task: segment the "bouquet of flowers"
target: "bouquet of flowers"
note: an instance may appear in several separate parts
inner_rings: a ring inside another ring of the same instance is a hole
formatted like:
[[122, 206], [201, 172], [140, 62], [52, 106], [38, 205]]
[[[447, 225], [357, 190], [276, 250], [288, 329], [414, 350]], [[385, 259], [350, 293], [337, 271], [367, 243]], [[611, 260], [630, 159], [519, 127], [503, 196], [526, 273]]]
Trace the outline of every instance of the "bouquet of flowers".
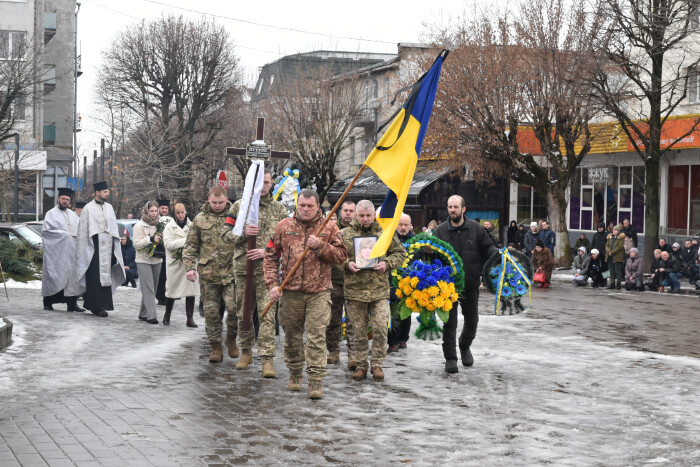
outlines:
[[169, 265], [173, 265], [179, 261], [182, 261], [182, 256], [184, 247], [180, 247], [172, 251], [172, 255], [173, 261]]
[[527, 294], [531, 288], [532, 278], [534, 273], [532, 263], [526, 255], [516, 250], [509, 250], [504, 248], [490, 258], [486, 263], [482, 272], [484, 284], [488, 291], [496, 296], [495, 309], [495, 314], [516, 314], [527, 311], [521, 303], [520, 298]]
[[464, 273], [461, 259], [450, 245], [429, 235], [420, 234], [410, 239], [405, 245], [408, 254], [402, 266], [391, 273], [398, 300], [394, 305], [394, 311], [398, 311], [399, 319], [404, 319], [416, 312], [420, 317], [420, 325], [415, 334], [418, 338], [431, 340], [439, 337], [443, 330], [437, 324], [436, 315], [444, 324], [449, 318], [449, 314], [464, 286]]
[[[145, 252], [151, 258], [154, 254], [158, 245], [156, 242], [152, 242], [151, 244], [138, 250], [141, 252]], [[161, 246], [162, 244], [163, 233], [167, 223], [167, 220], [158, 222], [156, 226], [156, 231], [153, 236], [161, 236]]]

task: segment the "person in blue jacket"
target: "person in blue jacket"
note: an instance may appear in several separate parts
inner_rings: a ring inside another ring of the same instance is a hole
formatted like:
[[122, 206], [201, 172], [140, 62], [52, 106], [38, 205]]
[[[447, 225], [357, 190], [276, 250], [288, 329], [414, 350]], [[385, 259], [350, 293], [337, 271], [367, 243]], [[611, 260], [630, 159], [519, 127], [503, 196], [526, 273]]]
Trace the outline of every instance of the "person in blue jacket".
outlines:
[[125, 233], [121, 238], [121, 247], [126, 278], [122, 286], [132, 285], [132, 287], [136, 288], [136, 280], [138, 277], [137, 266], [135, 260], [136, 252], [132, 242], [127, 233]]
[[553, 255], [554, 253], [554, 248], [556, 244], [556, 236], [554, 232], [550, 229], [550, 225], [547, 221], [543, 221], [542, 225], [542, 229], [539, 233], [539, 239], [543, 241], [544, 245], [550, 250]]

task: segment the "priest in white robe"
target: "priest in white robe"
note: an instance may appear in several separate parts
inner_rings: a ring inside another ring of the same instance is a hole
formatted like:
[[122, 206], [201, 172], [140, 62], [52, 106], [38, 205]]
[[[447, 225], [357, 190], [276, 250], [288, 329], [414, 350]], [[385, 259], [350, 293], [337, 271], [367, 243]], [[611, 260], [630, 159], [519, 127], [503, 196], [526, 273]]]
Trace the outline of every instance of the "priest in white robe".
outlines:
[[94, 184], [95, 192], [94, 199], [85, 205], [81, 214], [76, 249], [76, 275], [81, 293], [85, 292], [84, 307], [97, 316], [104, 317], [108, 316], [107, 310], [113, 310], [113, 304], [112, 295], [125, 279], [125, 274], [120, 244], [120, 239], [114, 211], [111, 205], [107, 202], [110, 192], [106, 182], [102, 181]]
[[67, 303], [67, 311], [76, 312], [86, 311], [77, 305], [77, 298], [80, 293], [74, 271], [75, 261], [75, 248], [79, 225], [79, 217], [69, 208], [74, 191], [68, 188], [58, 188], [57, 205], [47, 212], [41, 231], [43, 251], [42, 292], [44, 309], [53, 310], [53, 304], [60, 303]]

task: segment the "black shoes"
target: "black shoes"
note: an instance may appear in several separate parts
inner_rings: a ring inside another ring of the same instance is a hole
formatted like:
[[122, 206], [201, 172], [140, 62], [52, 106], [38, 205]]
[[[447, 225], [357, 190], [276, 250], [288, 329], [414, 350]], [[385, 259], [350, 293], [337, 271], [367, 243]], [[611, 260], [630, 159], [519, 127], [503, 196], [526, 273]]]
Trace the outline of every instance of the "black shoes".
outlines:
[[464, 367], [471, 367], [474, 363], [474, 359], [471, 352], [469, 347], [465, 348], [460, 348], [461, 359]]
[[454, 373], [458, 373], [458, 369], [457, 362], [456, 360], [447, 360], [445, 364], [445, 372], [448, 373], [452, 374]]
[[92, 311], [91, 309], [91, 311], [95, 316], [102, 317], [108, 317], [108, 315], [107, 311], [102, 310], [96, 311]]
[[84, 312], [85, 310], [85, 309], [81, 307], [76, 304], [76, 305], [69, 307], [68, 307], [67, 311], [72, 312]]
[[149, 319], [145, 321], [148, 323], [151, 324], [157, 324], [160, 322], [156, 319]]
[[44, 305], [44, 310], [53, 311], [54, 311], [54, 307], [53, 309], [52, 305]]
[[139, 316], [139, 320], [146, 321], [147, 321], [147, 318], [145, 317]]

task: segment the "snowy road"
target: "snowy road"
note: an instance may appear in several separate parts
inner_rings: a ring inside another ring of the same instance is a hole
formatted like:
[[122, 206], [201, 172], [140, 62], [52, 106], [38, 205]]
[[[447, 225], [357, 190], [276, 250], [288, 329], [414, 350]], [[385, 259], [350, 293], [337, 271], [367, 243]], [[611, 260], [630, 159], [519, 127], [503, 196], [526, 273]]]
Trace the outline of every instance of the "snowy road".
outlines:
[[90, 315], [42, 311], [39, 290], [11, 289], [12, 303], [0, 303], [0, 312], [15, 323], [16, 342], [0, 355], [0, 465], [82, 465], [96, 462], [103, 465], [288, 464], [374, 464], [529, 465], [546, 463], [557, 465], [698, 465], [700, 452], [700, 300], [696, 296], [620, 293], [557, 285], [549, 290], [535, 290], [533, 310], [525, 316], [497, 317], [491, 314], [491, 297], [482, 293], [480, 329], [473, 347], [476, 365], [451, 376], [444, 373], [440, 342], [410, 341], [408, 350], [387, 358], [385, 383], [354, 382], [343, 366], [329, 368], [322, 401], [309, 401], [304, 393], [288, 393], [280, 339], [275, 364], [279, 379], [262, 380], [257, 356], [250, 371], [236, 371], [234, 359], [211, 366], [203, 326], [195, 330], [184, 328], [184, 304], [178, 304], [170, 327], [146, 325], [136, 320], [139, 293], [122, 287], [115, 299], [118, 309], [105, 320]]

